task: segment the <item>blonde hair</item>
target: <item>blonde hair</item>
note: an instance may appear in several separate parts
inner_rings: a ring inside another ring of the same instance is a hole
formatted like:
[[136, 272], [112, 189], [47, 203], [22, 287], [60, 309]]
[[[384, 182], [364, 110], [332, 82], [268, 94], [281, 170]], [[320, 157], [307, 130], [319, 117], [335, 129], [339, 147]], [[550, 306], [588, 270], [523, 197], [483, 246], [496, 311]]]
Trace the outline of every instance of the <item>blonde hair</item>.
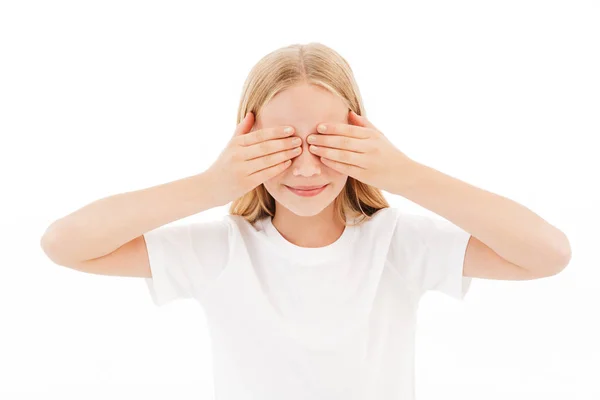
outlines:
[[[313, 42], [306, 44], [295, 44], [275, 50], [262, 58], [251, 70], [245, 82], [238, 110], [237, 125], [241, 122], [246, 114], [251, 111], [257, 120], [263, 107], [278, 93], [296, 84], [307, 83], [317, 85], [326, 89], [343, 100], [349, 108], [359, 115], [364, 115], [364, 108], [359, 90], [348, 62], [339, 54], [323, 44]], [[346, 216], [353, 218], [354, 216], [360, 224], [379, 210], [390, 206], [379, 189], [348, 176], [345, 187], [334, 201], [334, 214], [346, 226]], [[262, 184], [232, 202], [229, 210], [230, 214], [242, 216], [251, 223], [268, 216], [274, 217], [275, 211], [275, 201]]]

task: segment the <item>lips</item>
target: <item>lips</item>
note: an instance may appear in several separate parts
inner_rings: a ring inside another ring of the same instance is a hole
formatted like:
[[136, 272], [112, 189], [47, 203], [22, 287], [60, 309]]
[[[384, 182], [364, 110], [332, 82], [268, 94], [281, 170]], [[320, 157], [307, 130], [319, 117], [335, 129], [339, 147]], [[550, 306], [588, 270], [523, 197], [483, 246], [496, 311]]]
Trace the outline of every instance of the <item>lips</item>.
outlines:
[[[304, 197], [310, 197], [315, 196], [324, 191], [328, 184], [324, 184], [326, 185], [318, 186], [301, 186], [293, 187], [285, 185], [288, 189], [289, 190], [297, 195]], [[313, 189], [297, 189], [300, 188], [308, 188], [306, 187], [311, 188]]]
[[324, 185], [301, 186], [291, 186], [285, 185], [293, 189], [298, 190], [312, 190], [321, 188], [327, 184], [323, 184]]

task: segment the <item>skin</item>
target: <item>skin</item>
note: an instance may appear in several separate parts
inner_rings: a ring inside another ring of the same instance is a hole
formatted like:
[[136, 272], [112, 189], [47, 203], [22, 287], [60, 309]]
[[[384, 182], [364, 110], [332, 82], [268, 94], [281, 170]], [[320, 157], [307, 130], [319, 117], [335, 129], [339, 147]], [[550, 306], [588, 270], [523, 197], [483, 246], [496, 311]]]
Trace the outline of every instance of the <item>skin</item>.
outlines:
[[[332, 211], [332, 202], [341, 190], [349, 175], [362, 182], [403, 197], [430, 210], [471, 234], [465, 253], [463, 276], [513, 280], [550, 276], [559, 273], [571, 260], [571, 251], [569, 241], [564, 233], [521, 204], [467, 183], [411, 159], [398, 149], [367, 119], [348, 111], [340, 99], [319, 87], [300, 85], [280, 94], [267, 106], [261, 122], [270, 126], [291, 125], [297, 129], [297, 136], [314, 138], [316, 147], [308, 147], [305, 139], [303, 145], [304, 152], [293, 161], [292, 165], [278, 176], [264, 184], [276, 200], [275, 226], [291, 243], [307, 247], [320, 247], [335, 242], [345, 227], [336, 224]], [[282, 185], [320, 184], [331, 181], [331, 190], [313, 198], [296, 197]], [[326, 130], [313, 135], [321, 122], [326, 126]]]
[[[323, 121], [348, 124], [348, 108], [341, 99], [325, 89], [315, 85], [303, 83], [289, 88], [273, 97], [262, 109], [252, 130], [256, 130], [285, 125], [295, 128], [294, 136], [302, 138], [301, 154], [293, 158], [290, 166], [280, 174], [264, 182], [265, 187], [275, 200], [276, 210], [272, 221], [274, 226], [289, 242], [302, 247], [322, 247], [337, 241], [346, 227], [336, 220], [333, 213], [333, 202], [344, 187], [348, 177], [323, 164], [318, 156], [309, 151], [306, 136], [317, 132], [317, 125]], [[295, 194], [284, 186], [320, 185], [329, 183], [324, 191], [314, 197], [302, 197]]]

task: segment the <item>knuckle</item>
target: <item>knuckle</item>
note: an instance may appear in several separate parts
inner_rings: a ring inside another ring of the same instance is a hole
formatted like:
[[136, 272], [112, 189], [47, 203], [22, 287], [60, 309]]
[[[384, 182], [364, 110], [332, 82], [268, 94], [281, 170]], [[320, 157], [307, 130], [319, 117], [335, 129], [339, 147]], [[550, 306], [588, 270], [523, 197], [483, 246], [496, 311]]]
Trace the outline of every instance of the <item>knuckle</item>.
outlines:
[[340, 147], [345, 148], [350, 148], [350, 144], [351, 142], [349, 137], [343, 136], [340, 139]]
[[241, 162], [245, 161], [251, 158], [251, 153], [250, 149], [244, 149], [238, 153], [238, 161]]
[[237, 179], [239, 179], [244, 175], [245, 171], [245, 165], [241, 164], [238, 163], [231, 167], [232, 168], [232, 172]]
[[249, 137], [249, 134], [246, 134], [235, 138], [234, 140], [234, 144], [238, 146], [247, 146], [248, 141]]
[[374, 154], [376, 156], [380, 156], [381, 154], [380, 147], [378, 146], [373, 146], [368, 148], [368, 150]]
[[380, 162], [377, 159], [371, 160], [370, 157], [363, 157], [357, 156], [352, 164], [355, 165], [359, 165], [365, 168], [369, 169], [376, 166], [375, 165]]
[[264, 162], [266, 166], [270, 166], [273, 162], [273, 154], [266, 154], [268, 155], [264, 156]]
[[241, 158], [241, 150], [237, 150], [239, 151], [233, 151], [229, 153], [228, 152], [227, 159], [230, 163], [237, 163]]
[[348, 163], [349, 159], [349, 155], [348, 152], [339, 152], [339, 160], [344, 163]]
[[255, 187], [259, 184], [260, 184], [260, 180], [259, 179], [260, 173], [256, 174], [255, 174], [247, 180], [247, 185], [246, 189], [249, 190], [250, 190]]
[[222, 154], [222, 159], [225, 163], [226, 164], [230, 165], [235, 163], [237, 161], [236, 156], [236, 152], [234, 151], [229, 151]]
[[265, 141], [263, 141], [259, 143], [259, 149], [262, 154], [265, 154], [269, 152], [270, 148], [269, 142]]
[[243, 186], [243, 175], [240, 170], [236, 170], [233, 174], [233, 180], [232, 178], [233, 184], [236, 188], [237, 187]]

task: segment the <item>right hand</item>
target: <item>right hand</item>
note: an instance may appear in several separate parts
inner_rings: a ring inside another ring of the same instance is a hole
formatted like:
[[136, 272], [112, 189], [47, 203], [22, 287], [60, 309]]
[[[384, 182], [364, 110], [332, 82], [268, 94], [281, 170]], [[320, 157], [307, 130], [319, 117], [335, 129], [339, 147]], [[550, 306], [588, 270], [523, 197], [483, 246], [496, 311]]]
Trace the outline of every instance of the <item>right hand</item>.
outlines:
[[285, 126], [281, 126], [250, 131], [254, 124], [254, 114], [250, 112], [235, 129], [233, 137], [214, 163], [205, 171], [213, 178], [214, 186], [220, 205], [224, 205], [233, 200], [245, 194], [264, 182], [284, 171], [291, 165], [292, 159], [302, 153], [302, 141], [296, 144], [292, 144], [294, 130], [290, 133], [284, 133]]

